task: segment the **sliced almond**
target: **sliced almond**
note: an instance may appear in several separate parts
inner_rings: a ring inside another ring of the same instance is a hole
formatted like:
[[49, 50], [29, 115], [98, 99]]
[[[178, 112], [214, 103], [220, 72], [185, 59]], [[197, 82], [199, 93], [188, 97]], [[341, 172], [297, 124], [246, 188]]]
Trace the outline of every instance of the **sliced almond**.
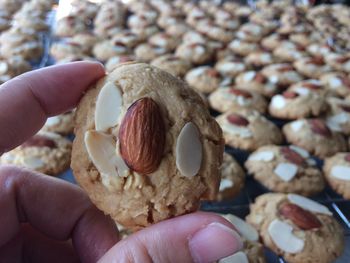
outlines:
[[317, 213], [320, 213], [328, 215], [332, 215], [331, 211], [325, 206], [322, 205], [308, 198], [295, 194], [288, 194], [288, 199], [290, 202], [299, 206], [306, 210]]
[[5, 62], [1, 61], [0, 64], [0, 74], [2, 74], [2, 75], [6, 73], [7, 73], [8, 69], [8, 64]]
[[219, 190], [220, 192], [233, 187], [234, 185], [234, 181], [229, 179], [223, 178], [222, 178], [220, 182]]
[[261, 151], [253, 153], [250, 157], [249, 155], [249, 160], [256, 161], [260, 161], [269, 162], [273, 160], [275, 155], [274, 156], [274, 152], [270, 151]]
[[274, 173], [282, 179], [283, 181], [288, 182], [292, 180], [297, 174], [298, 170], [298, 166], [294, 164], [290, 163], [279, 163], [274, 170]]
[[301, 239], [293, 234], [293, 227], [287, 223], [284, 222], [278, 219], [274, 219], [269, 225], [268, 228], [268, 232], [275, 245], [280, 249], [285, 252], [290, 253], [297, 253], [302, 251], [306, 242], [302, 239]]
[[271, 100], [271, 107], [276, 109], [280, 109], [284, 108], [287, 104], [285, 97], [280, 95], [275, 95]]
[[310, 156], [309, 152], [304, 149], [294, 145], [290, 145], [289, 148], [296, 152], [301, 156], [304, 158], [309, 158]]
[[191, 177], [196, 175], [199, 171], [201, 167], [202, 159], [202, 144], [199, 131], [195, 124], [188, 122], [182, 129], [178, 137], [176, 145], [176, 164], [178, 169], [183, 176], [187, 177]]
[[296, 205], [291, 203], [284, 203], [279, 209], [280, 214], [286, 218], [289, 219], [296, 225], [300, 228], [304, 230], [316, 229], [321, 227], [322, 225], [321, 223], [316, 216], [308, 211], [307, 211]]
[[112, 136], [99, 132], [91, 130], [86, 132], [84, 139], [86, 148], [90, 158], [102, 177], [111, 177], [126, 176], [126, 166], [122, 158], [118, 157], [116, 153], [115, 141]]
[[240, 218], [234, 215], [230, 214], [225, 214], [227, 215], [223, 215], [223, 217], [233, 224], [241, 236], [250, 241], [258, 241], [259, 237], [259, 235], [255, 228]]
[[58, 116], [55, 116], [47, 118], [47, 120], [45, 124], [47, 126], [54, 126], [60, 123], [60, 117]]
[[350, 179], [350, 167], [346, 166], [336, 165], [337, 166], [333, 166], [330, 173], [331, 176], [341, 180], [344, 180], [349, 181]]
[[120, 153], [125, 162], [132, 170], [142, 174], [149, 174], [155, 171], [159, 166], [163, 156], [165, 144], [165, 138], [166, 134], [164, 121], [158, 104], [151, 98], [146, 97], [138, 100], [129, 107], [120, 125], [118, 137], [120, 144]]
[[290, 125], [291, 129], [295, 132], [301, 131], [299, 130], [302, 128], [304, 124], [304, 120], [297, 120], [290, 123]]
[[95, 116], [95, 129], [98, 131], [106, 131], [111, 128], [117, 125], [121, 109], [122, 103], [122, 96], [119, 88], [112, 83], [108, 81], [102, 88], [99, 93], [97, 99], [96, 103]]
[[42, 168], [45, 164], [42, 160], [36, 157], [24, 156], [21, 160], [21, 162], [24, 166], [29, 168], [31, 169], [35, 169]]
[[247, 256], [244, 252], [240, 251], [232, 255], [225, 258], [219, 260], [219, 263], [249, 263], [248, 257]]

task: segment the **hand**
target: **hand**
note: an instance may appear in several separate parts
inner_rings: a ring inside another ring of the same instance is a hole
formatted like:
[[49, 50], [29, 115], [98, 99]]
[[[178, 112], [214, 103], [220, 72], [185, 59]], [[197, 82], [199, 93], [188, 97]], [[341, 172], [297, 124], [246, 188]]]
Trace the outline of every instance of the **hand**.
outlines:
[[[12, 166], [0, 166], [0, 262], [97, 262], [134, 262], [212, 262], [232, 254], [241, 248], [242, 244], [232, 225], [219, 216], [209, 213], [199, 212], [164, 221], [142, 230], [119, 242], [118, 232], [113, 222], [93, 205], [85, 194], [79, 187], [55, 178]], [[99, 63], [87, 62], [76, 62], [70, 64], [45, 68], [24, 74], [0, 86], [0, 154], [19, 145], [32, 136], [42, 127], [48, 117], [62, 113], [74, 107], [86, 89], [94, 82], [105, 74], [104, 69]]]

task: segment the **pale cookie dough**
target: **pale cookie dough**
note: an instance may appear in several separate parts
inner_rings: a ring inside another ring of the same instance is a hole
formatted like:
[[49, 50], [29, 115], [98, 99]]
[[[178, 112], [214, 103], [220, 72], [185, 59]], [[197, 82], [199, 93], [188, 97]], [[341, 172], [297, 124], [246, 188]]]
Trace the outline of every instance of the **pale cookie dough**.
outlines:
[[155, 66], [163, 70], [168, 72], [173, 75], [181, 78], [185, 76], [185, 75], [192, 67], [191, 63], [188, 61], [175, 56], [176, 55], [169, 54], [168, 55], [164, 55], [156, 58], [157, 59], [152, 60], [151, 65]]
[[222, 259], [217, 262], [220, 263], [261, 263], [265, 263], [266, 261], [264, 253], [264, 249], [262, 245], [259, 241], [259, 235], [255, 228], [246, 222], [242, 219], [232, 214], [223, 214], [225, 215], [219, 214], [227, 220], [233, 225], [240, 235], [243, 241], [243, 247], [242, 251], [240, 251], [234, 254]]
[[219, 189], [217, 196], [217, 201], [219, 201], [231, 199], [237, 195], [244, 186], [245, 174], [243, 170], [237, 161], [228, 153], [224, 153], [222, 166], [221, 167], [221, 179]]
[[277, 84], [270, 81], [269, 79], [259, 72], [255, 71], [247, 71], [238, 75], [235, 79], [236, 87], [238, 88], [255, 91], [269, 98], [278, 93], [279, 89]]
[[48, 118], [45, 124], [42, 129], [43, 131], [59, 133], [59, 134], [66, 135], [72, 134], [74, 129], [74, 111], [70, 111], [63, 114], [51, 117]]
[[324, 173], [327, 181], [334, 191], [335, 191], [341, 195], [346, 199], [350, 200], [350, 153], [344, 153], [338, 153], [332, 157], [326, 158], [323, 168]]
[[278, 146], [270, 145], [261, 147], [256, 151], [250, 155], [245, 165], [249, 173], [253, 175], [255, 179], [270, 190], [277, 192], [291, 193], [295, 193], [307, 196], [313, 195], [319, 193], [324, 189], [325, 185], [321, 171], [316, 167], [316, 163], [307, 151], [294, 145], [288, 146]]
[[242, 89], [240, 88], [221, 87], [209, 95], [209, 101], [210, 107], [220, 112], [226, 112], [231, 110], [248, 109], [253, 109], [258, 111], [262, 113], [266, 113], [267, 103], [265, 98], [261, 95], [255, 91]]
[[278, 144], [282, 143], [283, 137], [280, 130], [274, 124], [259, 113], [257, 111], [245, 109], [241, 109], [243, 110], [230, 111], [217, 117], [217, 120], [223, 131], [226, 145], [244, 150], [253, 151], [264, 145], [274, 144]]
[[318, 78], [324, 74], [331, 71], [333, 69], [328, 65], [327, 65], [323, 59], [324, 58], [316, 57], [307, 57], [298, 60], [294, 62], [294, 66], [299, 73], [309, 78]]
[[320, 77], [320, 81], [324, 84], [325, 88], [329, 90], [331, 92], [342, 97], [346, 97], [346, 96], [350, 95], [350, 78], [346, 74], [339, 72], [331, 72], [333, 73], [328, 73], [323, 75]]
[[304, 48], [292, 42], [288, 41], [283, 41], [282, 43], [273, 50], [273, 55], [281, 62], [293, 62], [297, 60], [307, 56], [307, 53], [306, 53]]
[[327, 263], [331, 263], [342, 254], [344, 247], [343, 229], [332, 215], [332, 212], [326, 207], [310, 199], [294, 194], [269, 193], [259, 196], [251, 207], [251, 211], [246, 220], [257, 229], [265, 246], [269, 248], [278, 255], [283, 256], [286, 261], [290, 263], [310, 262]]
[[29, 139], [21, 145], [14, 149], [3, 154], [0, 158], [0, 164], [12, 164], [24, 167], [43, 173], [50, 175], [58, 175], [68, 169], [70, 164], [72, 143], [67, 139], [58, 135], [58, 134], [40, 131], [38, 134]]
[[294, 121], [287, 124], [283, 127], [283, 132], [287, 140], [287, 141], [305, 149], [312, 154], [322, 158], [333, 155], [338, 152], [346, 151], [348, 147], [344, 138], [341, 134], [331, 131], [327, 126], [325, 122], [320, 119], [301, 119]]
[[272, 116], [283, 119], [297, 119], [311, 117], [318, 117], [328, 109], [325, 97], [326, 93], [320, 81], [312, 79], [296, 83], [291, 86], [286, 91], [281, 94], [275, 95], [271, 100], [269, 107], [269, 112]]
[[159, 69], [142, 63], [126, 63], [119, 66], [100, 81], [85, 94], [78, 106], [76, 113], [75, 139], [73, 145], [72, 170], [78, 182], [88, 194], [95, 205], [114, 219], [127, 227], [139, 228], [175, 216], [194, 211], [198, 208], [201, 199], [215, 200], [219, 186], [221, 165], [223, 153], [223, 140], [220, 127], [210, 115], [201, 98], [182, 81]]
[[192, 69], [186, 74], [185, 79], [189, 86], [200, 92], [205, 93], [210, 93], [216, 90], [218, 87], [221, 81], [221, 76], [219, 72], [213, 68], [209, 66], [202, 66]]

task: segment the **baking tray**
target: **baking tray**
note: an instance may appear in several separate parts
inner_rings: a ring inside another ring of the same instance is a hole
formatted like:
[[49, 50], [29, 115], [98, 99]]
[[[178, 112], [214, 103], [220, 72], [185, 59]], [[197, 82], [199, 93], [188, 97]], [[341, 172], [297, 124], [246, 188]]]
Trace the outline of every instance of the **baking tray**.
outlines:
[[[202, 202], [200, 210], [224, 214], [229, 213], [245, 218], [249, 213], [249, 207], [254, 201], [257, 196], [270, 192], [270, 191], [260, 184], [252, 176], [248, 175], [246, 177], [245, 185], [238, 196], [232, 199], [219, 202]], [[323, 192], [310, 198], [325, 205], [332, 211], [334, 216], [343, 227], [345, 236], [345, 249], [343, 254], [334, 263], [350, 263], [350, 201], [345, 200], [328, 186], [327, 186]], [[51, 26], [51, 30], [44, 35], [45, 53], [38, 67], [42, 67], [52, 65], [54, 61], [49, 54], [49, 49], [52, 42], [57, 41], [53, 36], [52, 32], [55, 21], [56, 10], [54, 8], [48, 15], [48, 22]], [[242, 167], [244, 167], [244, 163], [249, 156], [248, 152], [236, 149], [226, 146], [225, 151], [235, 157]], [[270, 263], [287, 263], [283, 258], [278, 256], [270, 250], [266, 248], [264, 250], [267, 262]], [[76, 184], [71, 170], [68, 170], [57, 177], [70, 182]], [[279, 127], [283, 126], [286, 123], [280, 120], [267, 117]], [[323, 165], [323, 161], [316, 158], [315, 159], [319, 168]], [[248, 1], [249, 5], [254, 5], [254, 1]], [[216, 116], [218, 113], [213, 111], [212, 115]], [[73, 141], [73, 136], [69, 138]], [[326, 247], [326, 244], [320, 244], [320, 246], [325, 245]]]

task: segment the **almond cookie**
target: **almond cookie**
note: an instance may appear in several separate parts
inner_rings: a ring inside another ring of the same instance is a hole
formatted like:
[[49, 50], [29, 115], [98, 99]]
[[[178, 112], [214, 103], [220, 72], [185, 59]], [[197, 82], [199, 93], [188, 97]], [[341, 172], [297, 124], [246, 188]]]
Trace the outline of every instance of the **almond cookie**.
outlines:
[[333, 53], [326, 56], [325, 59], [327, 63], [328, 64], [336, 70], [339, 71], [343, 71], [349, 73], [350, 73], [350, 54], [339, 54]]
[[119, 66], [100, 81], [86, 93], [79, 104], [76, 114], [76, 136], [73, 145], [72, 170], [79, 184], [83, 187], [97, 207], [125, 226], [137, 228], [146, 226], [171, 217], [191, 212], [199, 208], [200, 199], [214, 200], [216, 196], [220, 179], [220, 169], [223, 153], [223, 141], [220, 127], [210, 115], [201, 98], [181, 80], [157, 68], [141, 63], [126, 63]]
[[102, 40], [104, 41], [99, 42], [94, 46], [93, 50], [93, 54], [98, 60], [102, 61], [106, 61], [112, 57], [116, 56], [125, 55], [129, 54], [131, 52], [129, 48], [122, 43], [118, 41], [106, 40]]
[[136, 60], [135, 56], [131, 55], [119, 55], [121, 56], [116, 56], [109, 58], [105, 64], [105, 69], [106, 67], [107, 72], [110, 72], [114, 70], [118, 65], [122, 63], [134, 61]]
[[341, 195], [346, 199], [350, 199], [350, 153], [344, 153], [338, 153], [332, 157], [326, 158], [323, 168], [324, 173], [325, 177], [332, 189]]
[[208, 46], [204, 44], [200, 43], [192, 43], [184, 42], [178, 46], [175, 52], [175, 55], [183, 59], [185, 59], [189, 61], [194, 64], [204, 64], [210, 62], [213, 56], [213, 50]]
[[318, 57], [306, 57], [308, 58], [303, 58], [298, 60], [294, 62], [294, 66], [299, 73], [307, 77], [312, 78], [318, 78], [325, 73], [329, 72], [333, 69], [328, 65], [327, 65], [323, 59], [324, 58]]
[[336, 94], [337, 95], [343, 97], [350, 95], [350, 77], [345, 74], [341, 72], [330, 72], [332, 73], [327, 73], [320, 76], [320, 80], [329, 91]]
[[251, 42], [246, 42], [239, 39], [235, 39], [228, 44], [228, 48], [234, 52], [236, 54], [242, 56], [247, 56], [251, 53], [257, 50], [259, 50], [259, 46], [257, 43]]
[[73, 133], [74, 127], [74, 111], [70, 111], [63, 114], [47, 118], [47, 120], [45, 124], [42, 129], [44, 131], [58, 133], [62, 135], [68, 135]]
[[226, 56], [226, 57], [216, 62], [215, 67], [216, 70], [220, 72], [223, 76], [234, 77], [240, 73], [246, 70], [246, 68], [245, 64], [242, 59], [235, 56]]
[[168, 51], [167, 49], [161, 46], [150, 44], [148, 43], [144, 43], [139, 45], [134, 50], [137, 61], [147, 62], [148, 63], [159, 56], [166, 54]]
[[326, 121], [327, 126], [332, 130], [338, 132], [340, 132], [345, 135], [350, 135], [350, 102], [346, 100], [333, 97], [328, 97], [327, 100], [329, 107], [329, 111], [327, 112]]
[[252, 68], [258, 69], [264, 66], [268, 65], [273, 64], [275, 60], [273, 56], [270, 52], [262, 51], [257, 51], [250, 53], [245, 59], [245, 63], [249, 66], [254, 67]]
[[268, 31], [263, 26], [253, 23], [246, 23], [241, 26], [236, 33], [236, 37], [243, 41], [252, 42], [259, 42], [266, 33], [268, 33]]
[[266, 113], [267, 103], [266, 99], [263, 96], [256, 92], [239, 88], [233, 87], [232, 88], [228, 87], [221, 87], [209, 95], [208, 100], [209, 98], [209, 103], [212, 108], [220, 112], [226, 112], [231, 110], [248, 109], [253, 109], [258, 111], [262, 113]]
[[283, 119], [297, 119], [311, 117], [315, 117], [319, 116], [327, 110], [327, 105], [325, 97], [325, 91], [322, 86], [320, 81], [316, 80], [307, 80], [305, 81], [299, 82], [293, 85], [281, 94], [275, 95], [271, 100], [269, 107], [269, 112], [272, 116]]
[[0, 158], [0, 163], [5, 164], [12, 164], [25, 167], [49, 175], [57, 175], [68, 169], [70, 164], [72, 143], [67, 139], [57, 134], [41, 131], [16, 148], [3, 154]]
[[[257, 229], [265, 246], [269, 248], [278, 255], [283, 256], [285, 260], [291, 263], [310, 262], [330, 263], [335, 261], [335, 259], [341, 255], [344, 249], [344, 237], [343, 229], [332, 215], [332, 212], [325, 206], [305, 197], [294, 194], [269, 193], [259, 196], [251, 207], [251, 211], [246, 220]], [[319, 244], [327, 244], [327, 249], [320, 249]]]
[[313, 195], [319, 193], [324, 189], [325, 185], [322, 173], [316, 166], [316, 162], [311, 157], [307, 151], [294, 145], [286, 146], [278, 146], [270, 145], [261, 147], [258, 150], [251, 154], [245, 164], [245, 166], [250, 174], [258, 181], [268, 189], [276, 192], [295, 193], [307, 196]]
[[66, 16], [57, 21], [55, 28], [55, 35], [61, 37], [71, 37], [75, 35], [76, 34], [84, 32], [88, 30], [88, 28], [84, 21], [79, 18], [79, 16]]
[[262, 245], [259, 241], [259, 235], [255, 228], [242, 219], [232, 214], [223, 214], [225, 215], [219, 214], [227, 220], [233, 225], [240, 235], [243, 242], [243, 250], [236, 253], [223, 259], [219, 260], [219, 263], [265, 263], [266, 261], [264, 254], [264, 250]]
[[262, 39], [261, 44], [264, 49], [271, 51], [275, 49], [279, 46], [280, 46], [282, 42], [286, 41], [288, 38], [288, 36], [279, 34], [278, 33], [274, 33]]
[[164, 55], [152, 60], [151, 65], [155, 66], [163, 70], [168, 72], [173, 75], [181, 78], [185, 76], [186, 74], [192, 67], [191, 63], [189, 61], [179, 58], [172, 54], [167, 54], [169, 55]]
[[244, 150], [253, 151], [264, 145], [275, 144], [281, 144], [283, 140], [282, 134], [278, 127], [276, 126], [257, 111], [244, 109], [237, 111], [231, 111], [224, 114], [220, 115], [216, 118], [223, 131], [224, 136], [226, 144], [232, 147], [237, 148]]
[[283, 132], [287, 140], [287, 141], [305, 149], [312, 154], [321, 158], [333, 155], [338, 152], [347, 151], [347, 146], [346, 141], [342, 135], [336, 132], [331, 131], [327, 126], [325, 122], [320, 119], [300, 119], [284, 125]]
[[6, 81], [10, 79], [23, 73], [31, 70], [31, 65], [20, 56], [15, 56], [17, 57], [12, 57], [6, 60], [0, 60], [0, 82], [1, 84]]
[[221, 77], [218, 71], [213, 68], [209, 66], [199, 66], [201, 67], [194, 68], [187, 73], [185, 77], [186, 82], [193, 88], [200, 92], [205, 93], [210, 93], [216, 90], [218, 87], [221, 81]]
[[279, 61], [280, 62], [293, 62], [297, 60], [307, 56], [307, 53], [306, 53], [304, 48], [292, 42], [288, 41], [283, 41], [283, 42], [273, 50], [273, 54]]
[[272, 64], [265, 67], [264, 66], [263, 70], [260, 72], [265, 76], [273, 83], [275, 83], [282, 86], [288, 86], [295, 83], [299, 82], [303, 80], [303, 76], [298, 73], [291, 64], [286, 63], [282, 63], [280, 64]]
[[269, 98], [278, 93], [279, 89], [277, 84], [272, 82], [266, 77], [261, 73], [256, 71], [245, 71], [247, 72], [240, 73], [235, 79], [236, 87], [245, 90], [251, 90], [256, 92]]
[[168, 34], [164, 32], [159, 32], [161, 33], [157, 33], [151, 36], [148, 41], [149, 43], [155, 46], [158, 46], [163, 48], [170, 52], [171, 51], [175, 50], [179, 43], [179, 39], [176, 37]]
[[231, 199], [237, 195], [244, 186], [245, 174], [243, 170], [237, 161], [228, 153], [224, 153], [222, 166], [221, 167], [221, 179], [219, 189], [217, 196], [217, 201], [219, 201]]

